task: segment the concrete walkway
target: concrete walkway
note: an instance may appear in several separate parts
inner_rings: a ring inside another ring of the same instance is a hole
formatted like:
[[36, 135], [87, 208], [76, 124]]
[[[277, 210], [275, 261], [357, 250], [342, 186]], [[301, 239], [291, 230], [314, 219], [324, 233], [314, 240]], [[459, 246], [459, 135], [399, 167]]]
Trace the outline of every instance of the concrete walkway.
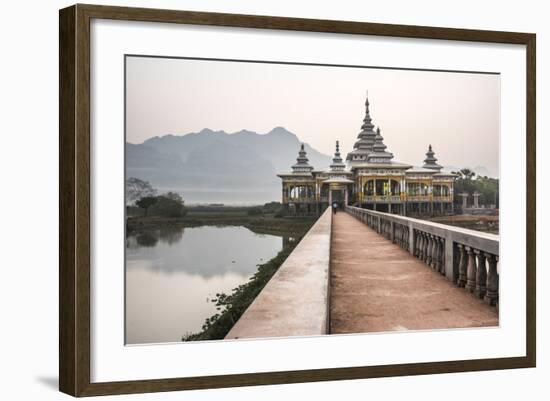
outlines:
[[491, 307], [464, 290], [456, 287], [446, 278], [415, 258], [409, 253], [377, 233], [347, 213], [339, 212], [334, 217], [332, 227], [330, 306], [330, 333], [354, 333], [387, 331], [498, 326], [498, 313], [495, 307]]

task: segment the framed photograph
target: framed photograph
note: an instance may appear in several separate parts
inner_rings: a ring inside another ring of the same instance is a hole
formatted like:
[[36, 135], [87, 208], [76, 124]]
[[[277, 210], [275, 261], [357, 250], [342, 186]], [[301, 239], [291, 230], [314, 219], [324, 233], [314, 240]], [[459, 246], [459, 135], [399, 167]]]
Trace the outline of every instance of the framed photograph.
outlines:
[[75, 396], [87, 396], [533, 367], [536, 361], [535, 226], [535, 34], [86, 5], [75, 5], [60, 11], [60, 391]]

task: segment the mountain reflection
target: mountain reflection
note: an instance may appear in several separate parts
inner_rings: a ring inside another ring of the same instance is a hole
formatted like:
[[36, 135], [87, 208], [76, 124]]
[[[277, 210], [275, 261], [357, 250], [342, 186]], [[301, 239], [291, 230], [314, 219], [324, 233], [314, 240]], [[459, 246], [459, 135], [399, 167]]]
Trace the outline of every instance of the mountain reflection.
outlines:
[[197, 274], [203, 277], [210, 277], [230, 272], [248, 275], [256, 271], [257, 265], [269, 261], [289, 240], [280, 236], [261, 234], [257, 234], [242, 226], [227, 226], [223, 227], [207, 226], [199, 227], [171, 227], [140, 232], [131, 234], [127, 237], [126, 244], [127, 251], [126, 260], [127, 269], [144, 268], [155, 272], [172, 274], [179, 272], [186, 272], [192, 274]]

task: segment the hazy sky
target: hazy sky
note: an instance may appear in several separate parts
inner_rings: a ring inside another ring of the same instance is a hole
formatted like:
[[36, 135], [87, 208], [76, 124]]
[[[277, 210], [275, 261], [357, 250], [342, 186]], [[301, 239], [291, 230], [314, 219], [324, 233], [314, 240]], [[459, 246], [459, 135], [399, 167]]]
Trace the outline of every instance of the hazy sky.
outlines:
[[283, 126], [304, 141], [323, 153], [333, 154], [335, 140], [339, 139], [343, 156], [352, 149], [364, 117], [364, 100], [368, 89], [372, 122], [379, 127], [390, 152], [394, 153], [394, 160], [417, 165], [422, 164], [428, 144], [432, 144], [440, 163], [444, 165], [476, 167], [480, 165], [488, 168], [492, 174], [498, 174], [499, 144], [500, 79], [498, 75], [440, 72], [391, 70], [368, 68], [310, 66], [134, 57], [128, 57], [127, 62], [127, 142], [140, 143], [150, 137], [171, 134], [179, 135], [207, 128], [234, 132], [245, 129], [265, 134], [277, 126]]

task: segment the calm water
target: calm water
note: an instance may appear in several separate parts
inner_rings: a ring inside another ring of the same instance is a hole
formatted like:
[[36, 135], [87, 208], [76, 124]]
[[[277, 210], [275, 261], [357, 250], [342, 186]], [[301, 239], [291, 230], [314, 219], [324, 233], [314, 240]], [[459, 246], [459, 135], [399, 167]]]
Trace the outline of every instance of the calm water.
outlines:
[[268, 261], [282, 249], [283, 243], [282, 237], [256, 234], [244, 227], [233, 226], [229, 227], [202, 226], [198, 227], [174, 228], [150, 231], [129, 236], [126, 247], [126, 343], [131, 344], [180, 341], [183, 334], [200, 331], [205, 319], [216, 313], [215, 305], [210, 300], [219, 292], [229, 293], [233, 288], [248, 281], [257, 269], [256, 265]]

